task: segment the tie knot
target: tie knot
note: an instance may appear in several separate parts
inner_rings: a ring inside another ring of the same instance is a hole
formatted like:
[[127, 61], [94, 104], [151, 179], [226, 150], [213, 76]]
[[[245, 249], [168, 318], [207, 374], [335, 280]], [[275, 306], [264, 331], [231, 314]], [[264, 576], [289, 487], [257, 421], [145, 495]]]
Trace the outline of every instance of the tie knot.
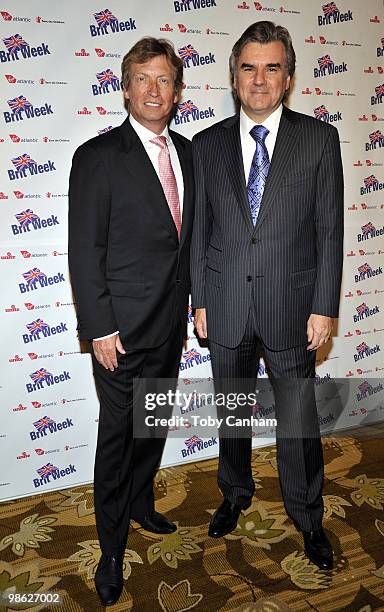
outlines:
[[269, 133], [269, 131], [265, 126], [261, 125], [256, 125], [250, 130], [250, 134], [255, 141], [260, 140], [264, 143], [266, 138]]
[[154, 138], [149, 141], [155, 144], [161, 148], [162, 149], [166, 149], [167, 147], [167, 140], [165, 136], [158, 136]]

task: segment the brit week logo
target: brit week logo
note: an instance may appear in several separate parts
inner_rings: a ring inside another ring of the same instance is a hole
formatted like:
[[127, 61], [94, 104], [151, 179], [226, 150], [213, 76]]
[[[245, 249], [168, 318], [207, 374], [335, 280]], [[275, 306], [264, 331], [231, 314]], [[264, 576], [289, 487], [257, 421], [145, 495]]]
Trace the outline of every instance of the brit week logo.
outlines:
[[314, 67], [314, 78], [318, 78], [335, 74], [343, 73], [348, 71], [347, 64], [343, 62], [339, 64], [335, 64], [330, 55], [327, 54], [318, 58], [318, 68]]
[[180, 0], [172, 2], [174, 3], [174, 9], [176, 13], [203, 9], [217, 7], [216, 0]]
[[25, 325], [26, 326], [28, 333], [22, 335], [22, 339], [25, 344], [41, 340], [41, 339], [64, 333], [68, 331], [67, 323], [61, 322], [59, 325], [51, 326], [41, 319], [39, 318]]
[[37, 58], [43, 56], [50, 55], [50, 51], [48, 45], [42, 41], [41, 45], [35, 47], [31, 46], [24, 40], [20, 34], [15, 34], [6, 38], [2, 38], [2, 41], [7, 51], [0, 50], [0, 62], [2, 63], [18, 61], [21, 59]]
[[14, 215], [18, 223], [18, 224], [11, 224], [12, 235], [20, 235], [28, 232], [35, 231], [52, 227], [59, 225], [58, 216], [53, 214], [47, 218], [40, 218], [33, 210], [28, 208], [28, 209], [19, 212]]
[[98, 73], [96, 73], [96, 77], [98, 82], [97, 84], [92, 84], [92, 92], [94, 96], [111, 93], [114, 91], [120, 91], [122, 88], [121, 82], [118, 76], [116, 76], [110, 68], [108, 68]]
[[358, 272], [358, 274], [356, 274], [354, 278], [356, 283], [363, 281], [381, 274], [383, 273], [382, 267], [380, 265], [377, 269], [372, 269], [370, 265], [367, 263], [363, 264], [357, 268]]
[[65, 278], [63, 274], [59, 271], [57, 275], [52, 276], [48, 276], [38, 268], [34, 268], [22, 274], [22, 276], [25, 282], [19, 283], [19, 287], [20, 293], [24, 293], [33, 291], [42, 288], [63, 282], [65, 282]]
[[377, 353], [381, 350], [379, 345], [377, 343], [374, 347], [370, 348], [365, 342], [363, 342], [357, 346], [356, 347], [356, 351], [357, 351], [354, 355], [354, 361], [357, 362], [369, 357]]
[[381, 41], [381, 47], [377, 47], [377, 57], [383, 57], [384, 55], [384, 37], [382, 37], [380, 43]]
[[215, 56], [211, 51], [206, 55], [200, 55], [198, 51], [190, 44], [189, 44], [182, 47], [178, 48], [178, 53], [184, 64], [184, 68], [188, 69], [192, 67], [200, 66], [205, 65], [216, 63]]
[[11, 161], [15, 169], [8, 169], [7, 172], [9, 180], [21, 180], [36, 175], [56, 171], [55, 163], [51, 160], [49, 160], [43, 164], [39, 164], [29, 156], [28, 152], [11, 159]]
[[213, 437], [205, 441], [201, 438], [195, 434], [189, 438], [184, 441], [186, 448], [181, 450], [181, 454], [183, 458], [204, 450], [217, 444], [217, 438]]
[[327, 123], [332, 123], [337, 122], [342, 120], [342, 116], [340, 111], [331, 114], [325, 106], [326, 105], [320, 105], [314, 109], [314, 114], [315, 118]]
[[191, 121], [197, 121], [201, 120], [215, 117], [215, 113], [213, 107], [209, 106], [207, 109], [201, 110], [194, 104], [192, 100], [186, 100], [178, 105], [178, 113], [175, 115], [174, 120], [175, 125], [178, 125], [188, 123]]
[[71, 418], [67, 418], [63, 421], [57, 422], [48, 416], [45, 416], [32, 423], [35, 429], [29, 432], [30, 438], [33, 441], [48, 436], [48, 434], [54, 434], [59, 432], [75, 426]]
[[362, 226], [361, 227], [361, 233], [357, 234], [357, 238], [358, 242], [366, 241], [367, 240], [384, 235], [384, 225], [382, 228], [376, 229], [374, 225], [369, 220], [369, 222]]
[[74, 464], [70, 464], [65, 468], [61, 469], [55, 466], [51, 463], [48, 463], [36, 470], [40, 478], [33, 479], [33, 483], [35, 488], [37, 488], [50, 483], [52, 478], [53, 481], [64, 478], [72, 474], [76, 473], [76, 468]]
[[384, 100], [384, 84], [382, 84], [375, 87], [375, 95], [371, 96], [371, 105], [382, 104]]
[[7, 111], [3, 113], [5, 123], [18, 122], [22, 121], [25, 119], [31, 119], [51, 115], [53, 114], [52, 106], [50, 104], [46, 103], [42, 106], [35, 107], [25, 96], [21, 95], [13, 99], [8, 100], [7, 102], [11, 112]]
[[124, 21], [120, 21], [109, 9], [106, 9], [92, 14], [96, 22], [96, 25], [90, 25], [90, 35], [93, 37], [103, 36], [121, 32], [131, 31], [137, 29], [136, 20], [131, 17]]
[[331, 2], [323, 5], [322, 6], [323, 15], [318, 15], [317, 21], [319, 26], [324, 26], [329, 25], [333, 23], [341, 23], [348, 22], [353, 20], [353, 14], [351, 10], [346, 11], [341, 13], [335, 2]]
[[378, 304], [372, 308], [369, 308], [365, 302], [363, 302], [363, 303], [356, 307], [356, 310], [357, 314], [353, 315], [353, 321], [356, 323], [361, 321], [374, 315], [379, 313], [380, 312]]
[[44, 368], [42, 368], [32, 373], [28, 376], [32, 379], [32, 383], [26, 383], [26, 391], [29, 393], [35, 392], [35, 391], [71, 380], [71, 376], [69, 372], [65, 370], [61, 374], [55, 375], [49, 372]]
[[202, 355], [195, 349], [191, 349], [188, 351], [184, 352], [182, 358], [184, 362], [180, 362], [179, 368], [181, 372], [187, 369], [192, 368], [206, 362], [210, 361], [211, 359], [210, 355]]
[[362, 196], [370, 193], [384, 189], [384, 183], [379, 182], [379, 180], [372, 174], [365, 178], [364, 179], [364, 187], [360, 187], [360, 193]]
[[365, 151], [369, 151], [384, 147], [384, 136], [380, 130], [377, 130], [369, 134], [369, 142], [365, 142]]
[[384, 388], [382, 382], [374, 386], [366, 380], [359, 384], [356, 390], [356, 398], [358, 402], [364, 400], [373, 395], [382, 391]]

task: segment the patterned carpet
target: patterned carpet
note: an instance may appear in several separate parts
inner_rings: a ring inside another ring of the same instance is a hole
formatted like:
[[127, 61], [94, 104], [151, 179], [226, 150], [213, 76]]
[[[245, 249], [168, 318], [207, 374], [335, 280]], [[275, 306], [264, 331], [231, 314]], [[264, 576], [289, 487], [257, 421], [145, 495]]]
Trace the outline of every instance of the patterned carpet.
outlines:
[[[157, 509], [178, 523], [178, 531], [173, 535], [159, 536], [146, 532], [136, 524], [132, 525], [125, 557], [125, 588], [120, 602], [110, 611], [163, 612], [200, 611], [264, 611], [305, 610], [360, 612], [384, 611], [384, 439], [349, 437], [324, 439], [323, 443], [326, 463], [326, 477], [324, 495], [326, 514], [325, 524], [335, 552], [335, 570], [329, 575], [321, 572], [303, 556], [301, 536], [296, 532], [284, 511], [279, 488], [274, 447], [255, 450], [253, 454], [253, 471], [256, 484], [254, 503], [240, 519], [237, 531], [217, 541], [206, 536], [210, 516], [221, 500], [216, 484], [217, 461], [213, 460], [162, 470], [156, 480]], [[59, 592], [63, 599], [63, 606], [25, 605], [24, 610], [88, 611], [102, 609], [94, 588], [93, 577], [100, 554], [95, 527], [91, 485], [70, 490], [31, 497], [11, 503], [0, 504], [0, 591]]]

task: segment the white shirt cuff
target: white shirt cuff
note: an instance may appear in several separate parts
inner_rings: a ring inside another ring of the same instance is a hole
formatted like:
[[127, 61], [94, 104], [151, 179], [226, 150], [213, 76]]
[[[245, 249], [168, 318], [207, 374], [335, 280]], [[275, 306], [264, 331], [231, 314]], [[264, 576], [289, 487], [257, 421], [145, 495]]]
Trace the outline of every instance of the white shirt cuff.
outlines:
[[108, 338], [119, 334], [119, 331], [117, 331], [115, 332], [101, 337], [95, 338], [92, 340], [97, 340], [95, 341], [106, 339]]

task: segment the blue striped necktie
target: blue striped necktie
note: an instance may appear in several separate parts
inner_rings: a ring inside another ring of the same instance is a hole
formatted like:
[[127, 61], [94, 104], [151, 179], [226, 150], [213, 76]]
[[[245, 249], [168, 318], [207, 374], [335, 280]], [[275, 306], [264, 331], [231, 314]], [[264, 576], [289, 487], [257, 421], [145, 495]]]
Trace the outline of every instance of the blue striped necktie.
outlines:
[[269, 130], [262, 125], [256, 125], [250, 130], [250, 134], [256, 143], [256, 147], [251, 166], [248, 180], [247, 189], [248, 199], [250, 207], [253, 225], [255, 226], [257, 219], [267, 177], [270, 165], [269, 155], [265, 143], [265, 137], [269, 134]]

